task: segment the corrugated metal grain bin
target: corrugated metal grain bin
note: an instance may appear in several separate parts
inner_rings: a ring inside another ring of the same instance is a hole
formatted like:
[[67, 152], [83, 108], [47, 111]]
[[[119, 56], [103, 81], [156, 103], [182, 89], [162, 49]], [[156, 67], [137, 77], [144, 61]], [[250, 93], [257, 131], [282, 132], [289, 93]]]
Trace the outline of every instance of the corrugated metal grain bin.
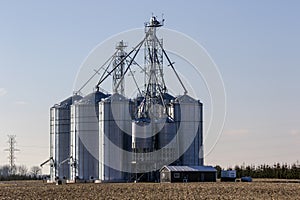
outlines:
[[78, 102], [71, 106], [71, 157], [74, 159], [71, 163], [71, 181], [75, 181], [76, 179], [83, 180], [94, 180], [99, 178], [99, 125], [99, 108], [98, 104], [102, 99], [107, 97], [108, 95], [98, 91], [96, 91], [86, 96]]
[[127, 174], [125, 172], [130, 170], [131, 162], [131, 157], [128, 157], [125, 151], [131, 151], [131, 124], [130, 101], [122, 95], [115, 93], [109, 97], [99, 102], [99, 180], [102, 182], [123, 182], [128, 180]]
[[[202, 103], [187, 95], [183, 95], [176, 98], [174, 102], [174, 112], [178, 138], [179, 144], [179, 151], [182, 155], [179, 159], [178, 165], [189, 166], [198, 166], [203, 165], [203, 153], [202, 148], [203, 150], [202, 117]], [[193, 139], [193, 141], [189, 140]]]
[[82, 97], [78, 95], [74, 95], [57, 104], [50, 108], [50, 157], [54, 159], [51, 160], [50, 167], [50, 177], [51, 181], [55, 181], [55, 179], [69, 179], [70, 177], [69, 165], [70, 153], [70, 118], [71, 120], [70, 113], [70, 106], [75, 102], [81, 99]]

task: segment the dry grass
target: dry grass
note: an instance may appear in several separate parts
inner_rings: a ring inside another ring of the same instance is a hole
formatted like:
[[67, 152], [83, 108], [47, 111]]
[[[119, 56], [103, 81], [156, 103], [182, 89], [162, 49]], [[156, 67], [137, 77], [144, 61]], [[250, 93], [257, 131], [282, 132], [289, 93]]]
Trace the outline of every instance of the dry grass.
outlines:
[[123, 184], [125, 183], [87, 184], [76, 184], [60, 185], [46, 184], [40, 181], [20, 181], [16, 182], [0, 182], [0, 199], [83, 199], [151, 199], [226, 199], [300, 199], [300, 183], [274, 183], [262, 181], [257, 181], [250, 183], [244, 183], [240, 182], [234, 183], [223, 183], [219, 182], [213, 183], [179, 183], [173, 184], [167, 183], [163, 184], [155, 183], [131, 183]]

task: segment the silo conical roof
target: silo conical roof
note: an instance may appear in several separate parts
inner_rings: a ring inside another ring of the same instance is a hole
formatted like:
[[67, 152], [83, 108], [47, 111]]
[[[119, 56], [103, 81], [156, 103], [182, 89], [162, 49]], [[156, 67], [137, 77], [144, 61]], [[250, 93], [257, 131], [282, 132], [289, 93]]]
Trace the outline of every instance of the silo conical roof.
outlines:
[[96, 92], [93, 92], [87, 95], [81, 99], [78, 103], [79, 104], [96, 104], [102, 100], [100, 99], [107, 98], [109, 95], [103, 93], [99, 91], [94, 91]]
[[82, 96], [76, 94], [72, 96], [71, 96], [57, 104], [56, 104], [52, 107], [57, 108], [68, 108], [75, 102], [80, 100], [81, 98], [82, 100]]

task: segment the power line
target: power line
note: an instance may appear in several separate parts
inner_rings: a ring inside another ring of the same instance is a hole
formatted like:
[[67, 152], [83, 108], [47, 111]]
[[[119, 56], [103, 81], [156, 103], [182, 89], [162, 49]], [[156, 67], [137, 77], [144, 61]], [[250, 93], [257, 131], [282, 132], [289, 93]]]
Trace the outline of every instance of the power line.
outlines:
[[4, 151], [8, 151], [9, 153], [8, 159], [9, 159], [10, 170], [10, 174], [14, 174], [14, 171], [16, 167], [15, 166], [15, 158], [16, 160], [15, 153], [16, 151], [20, 151], [20, 150], [15, 148], [16, 142], [16, 135], [8, 135], [8, 140], [9, 148], [4, 150]]

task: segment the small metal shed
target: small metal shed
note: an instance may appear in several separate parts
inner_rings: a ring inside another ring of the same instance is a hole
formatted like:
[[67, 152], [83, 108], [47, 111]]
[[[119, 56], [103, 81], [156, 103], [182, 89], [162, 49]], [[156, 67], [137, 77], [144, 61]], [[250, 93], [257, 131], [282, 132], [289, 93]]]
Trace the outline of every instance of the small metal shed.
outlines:
[[160, 170], [160, 182], [216, 182], [217, 176], [217, 171], [214, 167], [210, 166], [163, 166]]
[[236, 170], [222, 170], [221, 173], [221, 181], [224, 182], [235, 182], [236, 178]]

